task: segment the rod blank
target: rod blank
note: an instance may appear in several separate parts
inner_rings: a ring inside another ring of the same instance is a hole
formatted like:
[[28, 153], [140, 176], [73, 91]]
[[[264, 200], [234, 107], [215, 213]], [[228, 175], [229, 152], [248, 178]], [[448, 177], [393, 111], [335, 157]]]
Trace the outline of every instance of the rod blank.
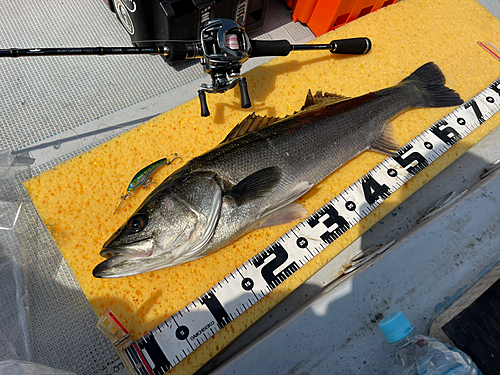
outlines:
[[147, 54], [164, 55], [168, 56], [169, 52], [169, 48], [166, 45], [161, 47], [96, 47], [74, 48], [46, 48], [24, 49], [0, 49], [0, 57], [12, 57], [35, 56], [49, 56], [82, 55], [127, 55]]

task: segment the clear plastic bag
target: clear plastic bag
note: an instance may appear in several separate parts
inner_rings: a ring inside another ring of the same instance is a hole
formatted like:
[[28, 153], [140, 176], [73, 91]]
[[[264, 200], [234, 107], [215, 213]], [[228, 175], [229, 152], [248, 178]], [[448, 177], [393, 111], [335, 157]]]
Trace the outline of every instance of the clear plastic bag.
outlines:
[[0, 361], [0, 375], [75, 375], [74, 373], [55, 369], [42, 365], [30, 362], [26, 362], [17, 360], [8, 360], [4, 361]]
[[[15, 174], [27, 170], [34, 160], [28, 156], [17, 155], [13, 155], [7, 150], [0, 150], [0, 181], [12, 178]], [[4, 197], [0, 193], [0, 230], [11, 230], [13, 229], [21, 211], [21, 202]]]
[[14, 191], [11, 182], [15, 173], [21, 169], [29, 169], [29, 165], [21, 163], [14, 164], [16, 157], [9, 152], [0, 149], [0, 278], [1, 282], [0, 287], [0, 360], [32, 360], [30, 347], [28, 323], [28, 307], [23, 268], [23, 261], [15, 229], [21, 210], [22, 202]]
[[4, 150], [0, 150], [0, 179], [5, 179], [11, 176], [12, 170], [12, 165], [15, 159], [15, 156], [10, 153], [10, 151], [3, 149]]

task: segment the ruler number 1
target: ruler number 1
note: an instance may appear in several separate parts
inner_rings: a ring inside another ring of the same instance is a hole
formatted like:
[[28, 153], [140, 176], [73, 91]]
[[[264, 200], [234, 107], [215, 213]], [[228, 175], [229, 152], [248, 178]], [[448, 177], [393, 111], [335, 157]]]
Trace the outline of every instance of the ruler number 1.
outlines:
[[223, 306], [219, 300], [218, 300], [213, 291], [208, 291], [204, 296], [200, 298], [200, 302], [207, 307], [216, 320], [219, 327], [221, 329], [226, 325], [232, 320]]

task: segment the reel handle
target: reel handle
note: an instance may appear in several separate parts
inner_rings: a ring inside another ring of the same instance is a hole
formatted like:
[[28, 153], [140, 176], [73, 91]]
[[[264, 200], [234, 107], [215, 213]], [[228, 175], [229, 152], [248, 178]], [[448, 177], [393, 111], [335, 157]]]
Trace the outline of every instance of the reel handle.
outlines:
[[250, 108], [252, 104], [249, 95], [247, 87], [247, 82], [245, 77], [242, 77], [242, 78], [239, 82], [240, 93], [241, 97], [241, 107], [244, 108]]
[[201, 111], [201, 115], [202, 117], [206, 117], [210, 116], [210, 114], [207, 103], [206, 99], [206, 95], [204, 91], [200, 90], [198, 90], [198, 94], [200, 102]]

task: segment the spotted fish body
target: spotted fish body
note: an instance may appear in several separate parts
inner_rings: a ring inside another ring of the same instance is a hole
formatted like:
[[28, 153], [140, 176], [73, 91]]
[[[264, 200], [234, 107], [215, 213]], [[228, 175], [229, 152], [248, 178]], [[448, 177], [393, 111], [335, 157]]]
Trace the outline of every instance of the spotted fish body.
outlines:
[[444, 85], [445, 78], [435, 63], [428, 63], [395, 86], [351, 99], [308, 95], [304, 109], [295, 114], [282, 119], [260, 117], [252, 115], [240, 123], [219, 146], [195, 158], [167, 178], [143, 203], [132, 216], [104, 245], [101, 255], [107, 258], [93, 270], [94, 277], [122, 277], [172, 266], [205, 256], [253, 229], [289, 222], [305, 216], [307, 211], [294, 201], [339, 167], [362, 152], [369, 149], [390, 154], [399, 148], [395, 143], [389, 121], [410, 108], [455, 106], [463, 103], [458, 94]]

